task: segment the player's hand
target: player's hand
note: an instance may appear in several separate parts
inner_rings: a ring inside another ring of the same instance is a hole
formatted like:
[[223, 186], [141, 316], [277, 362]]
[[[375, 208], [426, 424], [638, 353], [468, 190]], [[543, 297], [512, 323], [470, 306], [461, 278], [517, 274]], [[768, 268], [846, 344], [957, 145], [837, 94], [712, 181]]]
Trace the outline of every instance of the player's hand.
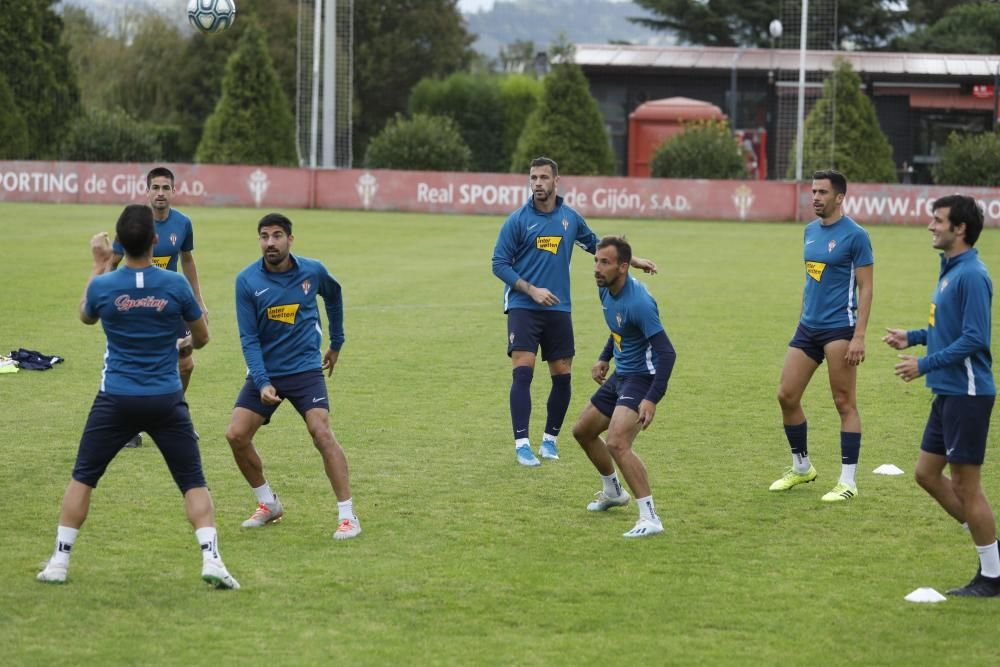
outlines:
[[849, 343], [845, 357], [849, 365], [853, 366], [857, 366], [865, 360], [865, 347], [864, 338], [853, 337]]
[[559, 298], [546, 288], [531, 286], [529, 289], [528, 294], [537, 304], [547, 306], [552, 306], [560, 303]]
[[267, 405], [276, 405], [280, 403], [282, 399], [277, 394], [275, 388], [271, 385], [266, 385], [260, 392], [260, 397], [262, 402]]
[[193, 352], [193, 337], [189, 335], [178, 339], [177, 338], [176, 345], [180, 358], [184, 358], [190, 356]]
[[96, 266], [103, 268], [107, 267], [112, 256], [112, 246], [107, 232], [101, 232], [94, 235], [90, 240], [90, 247]]
[[896, 329], [886, 328], [887, 333], [883, 336], [881, 340], [891, 347], [898, 350], [909, 348], [907, 332], [901, 329]]
[[327, 375], [328, 377], [332, 376], [333, 369], [339, 357], [339, 351], [335, 351], [332, 349], [328, 348], [323, 358], [322, 365], [322, 369], [327, 371]]
[[921, 375], [918, 364], [918, 358], [912, 355], [907, 355], [901, 354], [896, 356], [903, 360], [895, 365], [895, 375], [899, 377], [905, 382], [909, 382]]
[[591, 371], [592, 378], [599, 386], [605, 382], [609, 368], [609, 363], [599, 359], [592, 368]]
[[638, 420], [642, 425], [642, 430], [645, 430], [652, 422], [655, 416], [656, 408], [656, 404], [647, 399], [643, 399], [640, 403], [638, 413]]
[[641, 258], [633, 257], [630, 264], [633, 268], [640, 269], [646, 273], [652, 275], [657, 274], [657, 266], [653, 261]]

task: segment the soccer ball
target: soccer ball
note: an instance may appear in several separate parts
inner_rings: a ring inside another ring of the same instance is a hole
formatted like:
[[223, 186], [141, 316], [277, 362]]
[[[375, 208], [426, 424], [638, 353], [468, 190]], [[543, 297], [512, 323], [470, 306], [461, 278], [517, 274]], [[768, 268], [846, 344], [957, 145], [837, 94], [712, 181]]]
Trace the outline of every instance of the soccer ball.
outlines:
[[221, 32], [229, 28], [235, 20], [236, 8], [234, 0], [189, 0], [187, 7], [187, 14], [190, 24], [200, 32], [207, 33]]

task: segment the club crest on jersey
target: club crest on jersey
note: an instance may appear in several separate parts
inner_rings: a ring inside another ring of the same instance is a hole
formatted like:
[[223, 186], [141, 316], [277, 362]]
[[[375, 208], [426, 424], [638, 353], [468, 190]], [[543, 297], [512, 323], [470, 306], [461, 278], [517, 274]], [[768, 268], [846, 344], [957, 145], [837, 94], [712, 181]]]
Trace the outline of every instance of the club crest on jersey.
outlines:
[[837, 245], [836, 240], [831, 240], [828, 244], [828, 252], [832, 252], [836, 246]]
[[301, 286], [304, 292], [304, 294], [308, 295], [311, 287], [311, 282], [308, 280], [304, 280]]
[[944, 289], [948, 286], [949, 282], [947, 278], [945, 278], [940, 282], [939, 291], [939, 292], [943, 292]]
[[553, 254], [558, 254], [559, 247], [563, 237], [559, 236], [540, 236], [536, 238], [536, 249], [549, 252]]
[[269, 320], [281, 322], [294, 326], [297, 313], [301, 304], [278, 305], [267, 308], [267, 317]]
[[177, 237], [176, 233], [171, 233], [169, 239], [172, 245], [176, 246], [177, 238]]
[[564, 229], [565, 230], [563, 231], [568, 230], [569, 223], [567, 219], [563, 217], [562, 221], [562, 225]]
[[616, 321], [619, 328], [621, 328], [623, 319], [621, 313], [616, 313]]

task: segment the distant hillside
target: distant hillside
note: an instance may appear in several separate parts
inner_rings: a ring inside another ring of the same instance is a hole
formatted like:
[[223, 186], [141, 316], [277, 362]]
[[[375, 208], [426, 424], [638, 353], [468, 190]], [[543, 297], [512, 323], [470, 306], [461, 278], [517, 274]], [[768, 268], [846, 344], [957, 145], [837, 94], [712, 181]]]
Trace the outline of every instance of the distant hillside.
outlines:
[[478, 36], [473, 48], [490, 57], [496, 57], [500, 48], [515, 41], [533, 41], [538, 48], [544, 48], [557, 41], [560, 33], [565, 34], [568, 40], [575, 43], [607, 43], [613, 41], [623, 41], [639, 44], [673, 44], [670, 34], [650, 30], [627, 21], [628, 17], [647, 16], [646, 11], [631, 2], [612, 2], [601, 0], [497, 0], [492, 10], [465, 15], [470, 32]]

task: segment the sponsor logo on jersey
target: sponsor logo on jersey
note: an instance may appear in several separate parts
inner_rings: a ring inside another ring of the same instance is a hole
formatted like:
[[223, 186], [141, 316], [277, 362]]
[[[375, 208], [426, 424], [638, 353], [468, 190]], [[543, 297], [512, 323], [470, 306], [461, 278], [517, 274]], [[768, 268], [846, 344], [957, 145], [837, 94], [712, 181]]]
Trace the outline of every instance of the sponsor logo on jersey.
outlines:
[[267, 317], [269, 320], [281, 322], [292, 325], [294, 325], [296, 317], [300, 304], [288, 304], [269, 307], [267, 310]]
[[171, 257], [169, 256], [160, 257], [154, 256], [152, 259], [155, 266], [162, 269], [167, 269], [168, 265], [170, 261]]
[[822, 262], [806, 261], [805, 266], [807, 274], [813, 279], [818, 282], [821, 282], [822, 276], [827, 264]]
[[304, 294], [308, 295], [311, 287], [311, 282], [308, 280], [304, 280], [301, 286], [304, 292]]
[[553, 254], [557, 254], [562, 240], [562, 236], [540, 236], [536, 238], [536, 248], [540, 250], [549, 252]]
[[936, 303], [931, 303], [930, 307], [929, 318], [929, 325], [933, 327], [935, 323]]
[[621, 335], [616, 333], [612, 331], [611, 335], [613, 339], [615, 348], [620, 352], [622, 351], [621, 342], [622, 338]]
[[837, 245], [836, 240], [830, 240], [828, 244], [828, 253], [833, 251], [836, 246]]
[[114, 304], [117, 309], [122, 312], [127, 312], [132, 309], [137, 308], [151, 308], [162, 312], [168, 303], [168, 299], [158, 298], [154, 296], [148, 296], [137, 299], [133, 299], [127, 294], [122, 294], [115, 299]]

